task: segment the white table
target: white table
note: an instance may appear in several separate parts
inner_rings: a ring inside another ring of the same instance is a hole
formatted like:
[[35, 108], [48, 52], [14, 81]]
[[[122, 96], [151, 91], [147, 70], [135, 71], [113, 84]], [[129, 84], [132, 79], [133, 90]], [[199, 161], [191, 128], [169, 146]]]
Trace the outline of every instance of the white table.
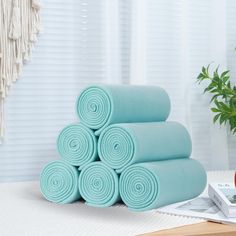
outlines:
[[[41, 195], [38, 182], [20, 182], [16, 183], [0, 183], [0, 236], [73, 236], [77, 235], [81, 236], [112, 235], [133, 235], [195, 223], [202, 222], [203, 220], [185, 217], [171, 216], [160, 214], [154, 211], [139, 213], [130, 212], [127, 208], [122, 205], [118, 205], [108, 208], [96, 208], [87, 206], [83, 201], [65, 205], [56, 204], [46, 201]], [[212, 172], [208, 173], [208, 177], [209, 181], [222, 182], [232, 181], [233, 175], [232, 171], [226, 172]]]

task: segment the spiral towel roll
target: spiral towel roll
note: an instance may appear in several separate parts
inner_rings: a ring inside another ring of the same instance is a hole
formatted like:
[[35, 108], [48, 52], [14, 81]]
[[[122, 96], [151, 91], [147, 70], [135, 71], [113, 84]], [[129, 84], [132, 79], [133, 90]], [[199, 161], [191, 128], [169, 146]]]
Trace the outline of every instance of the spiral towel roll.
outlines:
[[71, 166], [61, 161], [53, 161], [45, 166], [41, 173], [40, 178], [40, 185], [41, 191], [43, 195], [47, 200], [58, 203], [71, 203], [79, 199], [80, 195], [79, 191], [78, 184], [79, 173], [76, 167]]
[[177, 160], [173, 160], [135, 164], [127, 168], [120, 176], [120, 194], [123, 201], [131, 210], [140, 211], [149, 210], [180, 201], [188, 200], [197, 196], [203, 191], [206, 185], [206, 172], [200, 163], [192, 159], [181, 159]]
[[87, 204], [92, 206], [99, 207], [108, 207], [114, 204], [120, 200], [119, 190], [118, 183], [118, 176], [116, 172], [112, 169], [103, 164], [102, 162], [98, 161], [99, 162], [94, 162], [87, 165], [83, 168], [80, 174], [79, 181], [79, 187], [81, 195], [86, 201]]
[[100, 86], [91, 86], [82, 91], [82, 92], [78, 98], [77, 105], [77, 112], [81, 122], [92, 129], [97, 130], [94, 135], [99, 135], [104, 128], [111, 124], [118, 123], [143, 122], [163, 121], [167, 119], [170, 111], [170, 100], [168, 95], [163, 88], [155, 86], [148, 86], [106, 85]]
[[97, 139], [94, 134], [94, 132], [90, 129], [81, 124], [73, 124], [66, 126], [60, 133], [57, 140], [57, 148], [60, 155], [63, 160], [69, 164], [73, 165], [74, 166], [81, 166], [85, 164], [89, 163], [98, 159], [97, 150]]
[[124, 168], [134, 163], [147, 162], [178, 158], [185, 158], [190, 156], [192, 148], [190, 135], [184, 126], [176, 122], [155, 122], [151, 123], [131, 123], [115, 124], [108, 127], [101, 133], [98, 142], [98, 153], [101, 160], [110, 167], [114, 169], [119, 173], [123, 171]]

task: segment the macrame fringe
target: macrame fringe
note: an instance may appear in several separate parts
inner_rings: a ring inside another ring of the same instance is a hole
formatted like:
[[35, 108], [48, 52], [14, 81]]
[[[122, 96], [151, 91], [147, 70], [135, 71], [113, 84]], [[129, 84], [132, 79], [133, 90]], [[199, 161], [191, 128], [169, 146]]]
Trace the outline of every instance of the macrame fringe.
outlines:
[[3, 139], [5, 126], [4, 121], [4, 102], [7, 95], [12, 85], [12, 83], [16, 82], [20, 75], [24, 62], [29, 60], [33, 46], [33, 45], [37, 40], [37, 36], [40, 30], [40, 0], [0, 0], [0, 69], [0, 140]]

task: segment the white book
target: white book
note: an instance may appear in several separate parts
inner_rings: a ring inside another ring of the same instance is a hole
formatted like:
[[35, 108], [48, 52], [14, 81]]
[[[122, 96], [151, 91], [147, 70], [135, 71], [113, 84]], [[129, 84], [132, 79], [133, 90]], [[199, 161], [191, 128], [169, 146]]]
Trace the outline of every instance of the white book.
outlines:
[[192, 217], [200, 218], [216, 222], [224, 223], [229, 224], [236, 224], [236, 218], [234, 218], [230, 217], [230, 218], [226, 217], [223, 213], [218, 207], [210, 198], [206, 196], [201, 196], [203, 197], [198, 197], [188, 201], [175, 203], [161, 208], [157, 209], [157, 212], [163, 213], [171, 215], [176, 215]]
[[210, 183], [208, 187], [208, 193], [209, 197], [213, 200], [215, 204], [219, 207], [226, 217], [230, 218], [231, 217], [236, 217], [236, 189], [233, 183]]

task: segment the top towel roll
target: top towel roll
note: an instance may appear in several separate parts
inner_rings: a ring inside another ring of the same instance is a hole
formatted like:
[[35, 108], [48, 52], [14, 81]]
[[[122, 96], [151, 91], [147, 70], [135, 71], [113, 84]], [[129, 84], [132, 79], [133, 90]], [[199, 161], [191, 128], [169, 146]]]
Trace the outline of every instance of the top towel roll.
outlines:
[[170, 100], [168, 95], [164, 89], [156, 86], [146, 86], [124, 85], [103, 85], [99, 86], [90, 86], [83, 90], [78, 98], [76, 106], [77, 112], [81, 122], [90, 128], [96, 130], [95, 135], [99, 135], [104, 128], [111, 124], [118, 123], [148, 122], [164, 121], [168, 118], [170, 111]]

